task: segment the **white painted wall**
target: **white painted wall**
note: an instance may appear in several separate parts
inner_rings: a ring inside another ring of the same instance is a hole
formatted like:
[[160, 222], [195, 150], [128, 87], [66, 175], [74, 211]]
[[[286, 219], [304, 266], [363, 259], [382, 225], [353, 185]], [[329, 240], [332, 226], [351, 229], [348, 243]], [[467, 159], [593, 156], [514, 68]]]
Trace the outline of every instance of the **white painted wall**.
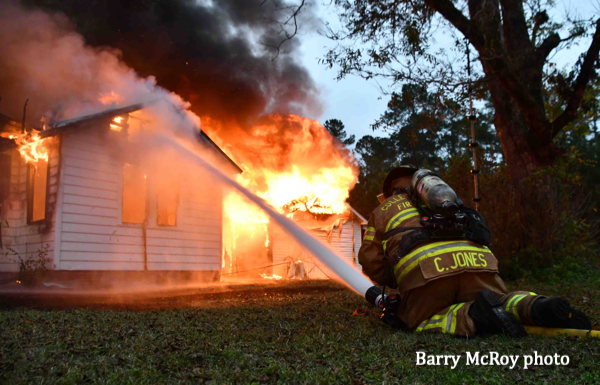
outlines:
[[[102, 141], [91, 130], [79, 130], [63, 135], [61, 193], [60, 236], [57, 241], [59, 253], [59, 269], [64, 270], [144, 270], [144, 243], [142, 225], [122, 223], [122, 192], [123, 162], [111, 155], [110, 145]], [[215, 189], [210, 181], [200, 184], [206, 188], [191, 190], [182, 180], [177, 222], [175, 227], [157, 226], [156, 221], [156, 194], [151, 182], [147, 193], [149, 201], [149, 221], [147, 229], [147, 254], [149, 270], [221, 270], [221, 210], [222, 201], [220, 189]], [[198, 178], [197, 173], [189, 178]]]
[[[3, 247], [1, 248], [0, 263], [0, 271], [7, 272], [15, 272], [19, 270], [16, 253], [24, 259], [36, 258], [43, 246], [48, 245], [48, 258], [53, 259], [54, 251], [55, 211], [54, 211], [57, 193], [59, 158], [57, 149], [51, 149], [49, 157], [49, 184], [47, 192], [48, 206], [51, 210], [45, 226], [40, 224], [27, 224], [27, 165], [16, 149], [8, 152], [11, 156], [11, 179], [10, 194], [8, 200], [3, 203], [1, 230]], [[41, 229], [47, 225], [50, 225], [46, 231]]]

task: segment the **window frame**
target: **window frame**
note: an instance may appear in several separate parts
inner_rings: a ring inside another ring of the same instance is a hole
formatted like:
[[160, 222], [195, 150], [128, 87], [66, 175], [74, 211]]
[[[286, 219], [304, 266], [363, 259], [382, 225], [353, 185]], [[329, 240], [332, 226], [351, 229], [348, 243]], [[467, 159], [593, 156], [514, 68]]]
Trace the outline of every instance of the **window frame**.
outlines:
[[156, 225], [160, 227], [168, 227], [172, 228], [174, 227], [178, 227], [179, 219], [179, 210], [181, 198], [181, 181], [177, 178], [177, 188], [176, 199], [175, 218], [175, 222], [173, 225], [167, 224], [160, 224], [159, 221], [159, 192], [157, 186], [156, 195]]
[[[35, 183], [35, 178], [31, 178], [32, 170], [35, 170], [35, 165], [27, 162], [26, 175], [26, 192], [27, 214], [27, 224], [37, 224], [42, 223], [47, 220], [48, 216], [48, 204], [50, 180], [50, 172], [51, 168], [50, 163], [50, 156], [47, 162], [46, 175], [46, 181], [44, 203], [44, 218], [33, 221], [33, 207]], [[32, 181], [34, 182], [32, 185]]]
[[127, 164], [133, 167], [139, 167], [134, 164], [123, 162], [123, 165], [121, 169], [120, 188], [121, 192], [120, 197], [120, 223], [127, 226], [142, 226], [148, 222], [149, 214], [149, 186], [150, 188], [148, 177], [144, 178], [145, 188], [144, 213], [144, 219], [141, 223], [131, 222], [126, 222], [123, 217], [124, 213], [124, 209], [125, 201], [124, 197], [125, 187], [125, 168]]

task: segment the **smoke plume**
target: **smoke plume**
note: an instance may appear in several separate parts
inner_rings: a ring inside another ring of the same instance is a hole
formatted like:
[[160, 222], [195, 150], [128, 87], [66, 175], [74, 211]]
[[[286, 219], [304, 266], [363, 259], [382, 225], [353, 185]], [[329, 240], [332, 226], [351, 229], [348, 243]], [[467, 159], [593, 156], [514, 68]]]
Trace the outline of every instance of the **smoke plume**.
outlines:
[[[152, 87], [157, 85], [176, 93], [189, 102], [197, 115], [206, 116], [247, 129], [263, 113], [301, 113], [318, 110], [317, 93], [308, 72], [292, 60], [298, 40], [287, 41], [282, 47], [285, 51], [274, 60], [274, 48], [285, 37], [277, 31], [277, 22], [290, 13], [285, 3], [259, 0], [153, 0], [117, 0], [85, 2], [74, 0], [22, 0], [25, 11], [10, 1], [1, 5], [0, 68], [1, 109], [19, 117], [25, 98], [30, 98], [30, 109], [47, 113], [49, 108], [59, 119], [69, 115], [59, 109], [75, 102], [83, 103], [81, 95], [71, 91], [86, 88], [91, 95], [96, 88], [110, 88], [111, 80], [102, 67], [118, 68], [122, 74], [131, 68]], [[31, 121], [40, 117], [32, 114]], [[311, 10], [303, 9], [304, 16]]]

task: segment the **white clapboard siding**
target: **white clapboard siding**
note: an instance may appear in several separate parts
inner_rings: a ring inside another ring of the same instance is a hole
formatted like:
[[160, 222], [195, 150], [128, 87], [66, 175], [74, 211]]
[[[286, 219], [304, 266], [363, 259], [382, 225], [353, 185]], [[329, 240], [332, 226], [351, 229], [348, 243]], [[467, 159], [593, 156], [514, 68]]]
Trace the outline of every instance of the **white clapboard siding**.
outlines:
[[355, 250], [355, 258], [357, 267], [362, 271], [362, 267], [359, 262], [358, 260], [358, 256], [360, 248], [362, 245], [361, 228], [361, 224], [357, 222], [354, 221], [353, 224], [354, 228]]
[[[273, 243], [273, 263], [277, 265], [292, 260], [300, 260], [304, 262], [306, 272], [308, 272], [310, 278], [326, 278], [332, 274], [320, 263], [318, 259], [310, 254], [291, 237], [281, 230], [273, 230], [271, 234]], [[339, 232], [339, 226], [334, 228], [329, 238], [327, 236], [327, 232], [323, 230], [310, 230], [310, 233], [318, 239], [329, 245], [334, 252], [349, 263], [353, 265], [352, 250], [352, 226], [354, 226], [354, 235], [355, 243], [354, 247], [356, 256], [360, 247], [360, 224], [356, 221], [347, 221], [342, 225], [341, 232]], [[274, 273], [284, 276], [287, 273], [288, 265], [279, 265], [274, 268]]]
[[[54, 242], [56, 207], [56, 197], [59, 172], [59, 155], [58, 146], [51, 148], [49, 158], [47, 208], [48, 218], [43, 226], [39, 223], [33, 224], [27, 224], [27, 165], [17, 150], [11, 150], [7, 152], [11, 157], [11, 177], [10, 194], [7, 201], [1, 202], [3, 206], [2, 223], [2, 240], [3, 246], [0, 250], [0, 271], [9, 272], [17, 272], [19, 268], [18, 261], [19, 257], [24, 260], [40, 257], [45, 249], [48, 257], [51, 261], [54, 254]], [[56, 268], [50, 261], [47, 268]]]
[[181, 191], [177, 221], [177, 225], [173, 227], [156, 225], [156, 216], [150, 221], [147, 231], [147, 244], [148, 270], [220, 270], [222, 261], [222, 198], [220, 189], [211, 189], [206, 186], [194, 189], [184, 184]]
[[62, 191], [60, 249], [60, 270], [144, 270], [144, 258], [146, 254], [148, 270], [220, 270], [222, 254], [222, 224], [221, 220], [222, 198], [220, 189], [214, 189], [209, 181], [194, 190], [182, 183], [176, 226], [158, 226], [156, 222], [156, 195], [152, 187], [148, 188], [149, 212], [145, 243], [141, 224], [122, 224], [122, 177], [123, 163], [113, 156], [110, 144], [95, 135], [93, 131], [85, 130], [64, 134], [61, 183]]
[[62, 191], [60, 249], [60, 270], [143, 270], [144, 252], [142, 229], [121, 224], [120, 203], [121, 195], [120, 186], [121, 171], [120, 162], [110, 155], [110, 143], [99, 137], [91, 130], [83, 130], [63, 135], [62, 158]]

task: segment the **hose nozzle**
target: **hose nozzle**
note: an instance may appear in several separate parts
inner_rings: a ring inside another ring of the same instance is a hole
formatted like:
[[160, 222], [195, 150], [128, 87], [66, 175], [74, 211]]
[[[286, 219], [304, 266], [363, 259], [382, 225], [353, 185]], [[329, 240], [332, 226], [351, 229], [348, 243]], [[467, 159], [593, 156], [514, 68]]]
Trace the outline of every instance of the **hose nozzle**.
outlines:
[[373, 286], [369, 288], [365, 294], [365, 297], [367, 301], [377, 307], [382, 308], [383, 308], [383, 304], [385, 296], [382, 291], [378, 286]]

